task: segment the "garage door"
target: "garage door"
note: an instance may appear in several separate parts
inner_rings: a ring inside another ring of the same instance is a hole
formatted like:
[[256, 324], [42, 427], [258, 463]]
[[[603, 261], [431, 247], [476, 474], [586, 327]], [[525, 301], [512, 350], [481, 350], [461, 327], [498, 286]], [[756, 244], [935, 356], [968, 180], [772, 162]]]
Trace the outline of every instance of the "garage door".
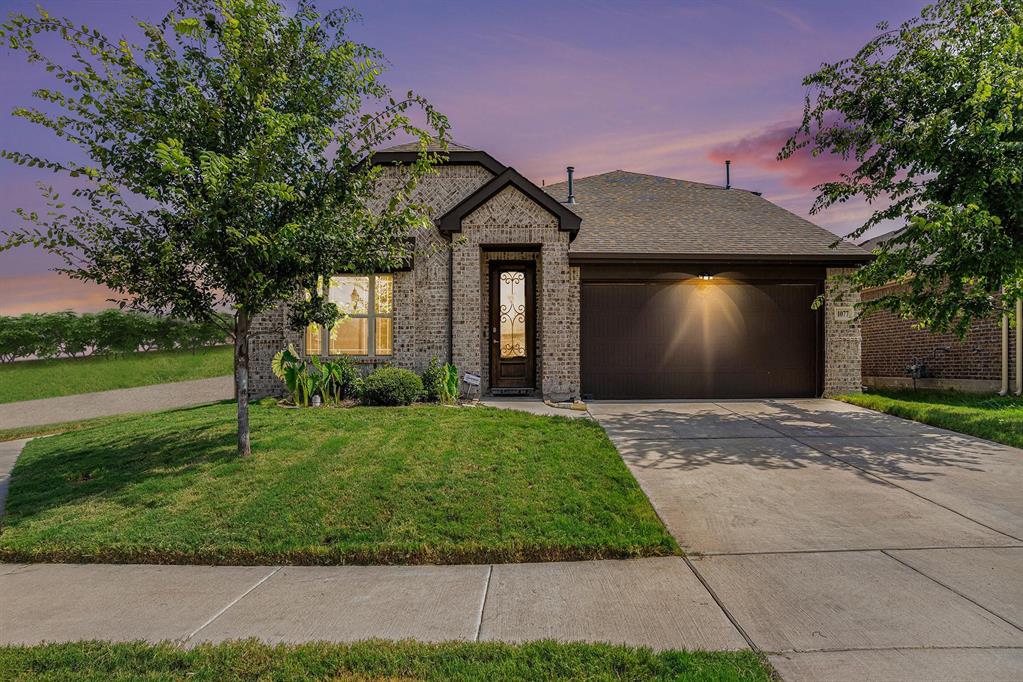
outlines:
[[819, 290], [817, 283], [761, 284], [693, 280], [669, 283], [583, 283], [581, 306], [581, 353], [583, 394], [596, 399], [808, 397], [818, 394], [820, 332], [819, 313], [810, 307]]

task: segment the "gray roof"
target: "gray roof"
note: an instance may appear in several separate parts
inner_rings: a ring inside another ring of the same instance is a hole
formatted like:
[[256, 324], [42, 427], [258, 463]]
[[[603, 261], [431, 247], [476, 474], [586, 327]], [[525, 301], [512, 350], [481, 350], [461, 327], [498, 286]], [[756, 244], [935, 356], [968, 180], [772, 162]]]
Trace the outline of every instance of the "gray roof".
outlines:
[[871, 252], [876, 248], [880, 247], [884, 243], [904, 230], [906, 228], [900, 228], [865, 240], [859, 243], [860, 247], [869, 252]]
[[[575, 180], [574, 189], [577, 202], [569, 208], [582, 217], [582, 226], [570, 249], [573, 254], [610, 254], [660, 256], [737, 256], [748, 259], [793, 256], [804, 260], [819, 256], [824, 260], [847, 258], [852, 261], [867, 260], [867, 252], [852, 243], [842, 242], [832, 248], [838, 236], [768, 201], [757, 194], [744, 190], [617, 170]], [[560, 201], [567, 199], [567, 182], [543, 188]]]
[[[417, 140], [410, 142], [401, 144], [377, 150], [380, 152], [416, 152], [420, 151], [420, 142]], [[446, 151], [454, 152], [459, 151], [481, 151], [449, 140]], [[443, 151], [442, 147], [436, 140], [432, 140], [427, 146], [427, 151]]]

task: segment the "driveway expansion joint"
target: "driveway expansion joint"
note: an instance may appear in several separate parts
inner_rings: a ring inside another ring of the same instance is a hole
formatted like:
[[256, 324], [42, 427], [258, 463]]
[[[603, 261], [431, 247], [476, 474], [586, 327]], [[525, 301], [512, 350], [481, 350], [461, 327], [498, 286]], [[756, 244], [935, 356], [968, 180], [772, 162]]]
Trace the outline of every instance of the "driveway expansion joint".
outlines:
[[750, 649], [759, 654], [764, 654], [758, 646], [724, 604], [710, 585], [691, 562], [687, 556], [683, 555], [681, 558], [703, 586], [719, 608], [732, 625], [743, 638], [746, 642]]
[[922, 570], [900, 559], [887, 551], [882, 550], [881, 553], [918, 574], [971, 603], [1001, 620], [1017, 630], [1023, 633], [1023, 627], [988, 608], [976, 600], [944, 582], [929, 575]]
[[1017, 537], [972, 518], [968, 515], [898, 484], [881, 475], [851, 463], [839, 457], [817, 447], [796, 436], [783, 433], [769, 424], [730, 409], [720, 403], [713, 404], [734, 414], [750, 420], [774, 431], [826, 457], [853, 469], [869, 477], [915, 496], [920, 499], [933, 504], [997, 534], [1007, 537], [1018, 542], [1023, 542], [1023, 538]]

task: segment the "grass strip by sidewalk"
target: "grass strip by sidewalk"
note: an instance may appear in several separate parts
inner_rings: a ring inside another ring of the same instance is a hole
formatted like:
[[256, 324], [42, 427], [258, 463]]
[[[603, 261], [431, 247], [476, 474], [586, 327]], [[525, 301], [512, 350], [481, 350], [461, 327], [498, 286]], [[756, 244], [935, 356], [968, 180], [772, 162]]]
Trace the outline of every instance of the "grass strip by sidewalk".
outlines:
[[120, 356], [104, 356], [24, 361], [0, 365], [0, 403], [6, 403], [45, 398], [230, 375], [232, 371], [232, 347], [199, 348], [194, 354], [186, 350], [143, 352]]
[[973, 394], [945, 391], [889, 391], [875, 390], [868, 393], [839, 396], [839, 400], [938, 427], [1014, 446], [1023, 448], [1023, 398], [1012, 396], [1001, 396], [986, 394]]
[[80, 643], [0, 647], [0, 676], [4, 679], [176, 680], [221, 681], [316, 679], [345, 680], [388, 679], [476, 681], [481, 680], [673, 680], [766, 681], [772, 679], [768, 667], [752, 652], [707, 652], [663, 651], [599, 644], [563, 644], [545, 641], [513, 645], [498, 643], [454, 643], [436, 644], [372, 641], [349, 644], [266, 645], [250, 640], [197, 647], [185, 650], [166, 644], [84, 642]]
[[242, 459], [235, 454], [234, 404], [220, 404], [126, 417], [29, 442], [14, 468], [0, 536], [0, 561], [21, 561], [240, 564], [325, 564], [476, 563], [571, 560], [672, 555], [680, 551], [602, 430], [594, 422], [487, 408], [412, 407], [291, 410], [255, 404], [251, 412], [253, 456]]
[[0, 442], [26, 438], [50, 435], [108, 424], [124, 419], [126, 415], [116, 415], [42, 425], [36, 425], [4, 429], [0, 429]]

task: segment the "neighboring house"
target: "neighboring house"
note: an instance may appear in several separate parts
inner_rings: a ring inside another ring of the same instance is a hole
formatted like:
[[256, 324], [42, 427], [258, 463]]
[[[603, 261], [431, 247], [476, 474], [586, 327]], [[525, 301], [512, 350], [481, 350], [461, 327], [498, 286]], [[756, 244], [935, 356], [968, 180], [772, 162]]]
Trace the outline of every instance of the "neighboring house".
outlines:
[[[285, 306], [257, 319], [258, 338], [252, 344], [253, 394], [264, 395], [281, 391], [268, 369], [273, 353], [290, 341], [309, 355], [349, 354], [368, 366], [387, 363], [422, 371], [433, 356], [480, 377], [482, 394], [525, 393], [560, 399], [576, 397], [606, 399], [806, 397], [860, 390], [860, 331], [851, 307], [859, 298], [845, 286], [829, 285], [825, 304], [815, 311], [810, 305], [825, 289], [828, 276], [867, 261], [869, 254], [853, 244], [835, 242], [833, 234], [747, 191], [618, 170], [541, 188], [484, 152], [452, 144], [446, 162], [420, 183], [419, 198], [431, 206], [434, 228], [417, 234], [415, 254], [407, 270], [390, 273], [336, 275], [329, 283], [329, 297], [352, 315], [328, 333], [314, 328], [304, 334], [284, 331]], [[417, 153], [413, 144], [376, 152], [372, 162], [388, 166], [385, 177], [397, 178]]]
[[[996, 315], [973, 322], [966, 337], [961, 340], [955, 333], [936, 333], [920, 328], [911, 320], [904, 319], [890, 312], [881, 310], [862, 316], [863, 351], [862, 368], [864, 385], [876, 388], [903, 388], [914, 386], [913, 367], [918, 367], [916, 385], [921, 388], [951, 389], [975, 392], [992, 392], [1009, 389], [1009, 378], [1016, 367], [1016, 335], [1008, 333], [1007, 321]], [[886, 293], [905, 285], [894, 284], [860, 291], [863, 301], [876, 300]], [[872, 252], [900, 231], [896, 230], [862, 242], [861, 247]], [[1020, 380], [1017, 373], [1016, 385], [1018, 389]]]

